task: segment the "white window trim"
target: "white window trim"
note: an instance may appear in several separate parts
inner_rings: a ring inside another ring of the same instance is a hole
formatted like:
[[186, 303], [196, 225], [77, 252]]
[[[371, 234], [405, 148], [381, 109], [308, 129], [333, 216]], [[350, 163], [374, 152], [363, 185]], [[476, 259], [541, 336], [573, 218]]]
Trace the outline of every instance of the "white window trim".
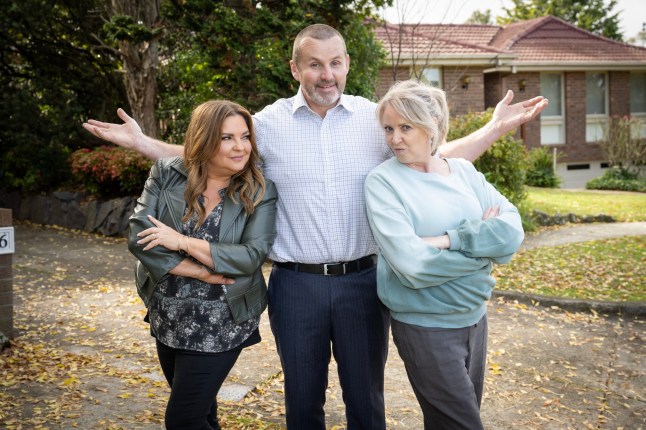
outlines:
[[[646, 112], [636, 112], [632, 111], [632, 102], [631, 104], [631, 116], [634, 117], [640, 118], [642, 120], [646, 120]], [[633, 80], [632, 79], [633, 75], [637, 74], [646, 76], [646, 72], [638, 72], [636, 73], [631, 73], [631, 81]], [[631, 86], [632, 86], [632, 82], [631, 82]], [[632, 98], [632, 93], [631, 96]]]
[[[444, 88], [443, 77], [443, 72], [442, 67], [436, 66], [424, 66], [422, 67], [418, 67], [415, 69], [411, 67], [410, 70], [410, 75], [411, 79], [416, 79], [416, 76], [418, 76], [422, 77], [425, 69], [434, 69], [438, 70], [438, 74], [439, 84], [438, 88], [442, 89]], [[416, 75], [415, 71], [416, 69], [418, 72]]]
[[604, 100], [604, 104], [605, 114], [586, 114], [586, 143], [595, 143], [604, 137], [602, 136], [597, 140], [592, 141], [588, 141], [587, 137], [588, 135], [588, 126], [599, 126], [603, 130], [604, 125], [608, 124], [609, 112], [609, 76], [607, 72], [604, 72], [605, 88]]
[[559, 75], [561, 82], [560, 89], [561, 87], [561, 92], [560, 96], [561, 100], [561, 115], [549, 115], [541, 114], [540, 122], [541, 128], [543, 125], [547, 126], [560, 125], [560, 131], [559, 142], [544, 143], [541, 136], [541, 145], [549, 146], [554, 145], [560, 145], [565, 144], [566, 138], [566, 133], [565, 120], [566, 116], [565, 112], [566, 108], [565, 103], [565, 88], [564, 73], [551, 73], [555, 75]]

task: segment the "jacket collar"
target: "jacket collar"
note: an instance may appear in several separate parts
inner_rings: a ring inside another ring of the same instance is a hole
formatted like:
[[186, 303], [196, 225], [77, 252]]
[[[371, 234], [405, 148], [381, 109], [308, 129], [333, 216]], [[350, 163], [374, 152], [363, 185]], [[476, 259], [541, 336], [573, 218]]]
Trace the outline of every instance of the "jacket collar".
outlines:
[[[182, 225], [182, 219], [186, 206], [184, 195], [187, 174], [186, 167], [182, 159], [180, 157], [177, 161], [172, 163], [170, 167], [183, 176], [183, 180], [176, 185], [165, 189], [163, 195], [167, 205], [173, 222], [173, 226], [177, 231], [181, 231]], [[236, 192], [236, 200], [238, 200], [238, 204], [234, 203], [231, 199], [225, 196], [223, 204], [223, 209], [220, 222], [220, 238], [224, 237], [233, 224], [243, 209], [243, 205], [239, 202], [239, 194]]]

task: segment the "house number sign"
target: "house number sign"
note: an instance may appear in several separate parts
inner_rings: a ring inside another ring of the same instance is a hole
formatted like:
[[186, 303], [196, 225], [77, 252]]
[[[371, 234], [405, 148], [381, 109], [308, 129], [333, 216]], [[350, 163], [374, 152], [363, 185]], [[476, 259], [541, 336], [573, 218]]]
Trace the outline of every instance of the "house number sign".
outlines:
[[15, 250], [14, 245], [14, 227], [0, 227], [0, 254], [13, 254]]

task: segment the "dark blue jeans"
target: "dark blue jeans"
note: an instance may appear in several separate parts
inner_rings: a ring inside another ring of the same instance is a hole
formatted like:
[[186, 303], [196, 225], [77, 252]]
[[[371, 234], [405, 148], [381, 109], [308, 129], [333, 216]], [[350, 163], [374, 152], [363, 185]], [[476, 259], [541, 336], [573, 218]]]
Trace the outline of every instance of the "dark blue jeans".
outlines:
[[287, 427], [291, 430], [325, 430], [324, 409], [325, 393], [328, 383], [328, 368], [332, 352], [336, 361], [346, 409], [347, 429], [385, 430], [385, 417], [383, 393], [384, 373], [388, 347], [389, 321], [388, 311], [378, 299], [376, 288], [376, 271], [374, 266], [363, 271], [341, 276], [328, 276], [298, 272], [274, 266], [269, 283], [269, 317], [284, 372], [285, 397]]

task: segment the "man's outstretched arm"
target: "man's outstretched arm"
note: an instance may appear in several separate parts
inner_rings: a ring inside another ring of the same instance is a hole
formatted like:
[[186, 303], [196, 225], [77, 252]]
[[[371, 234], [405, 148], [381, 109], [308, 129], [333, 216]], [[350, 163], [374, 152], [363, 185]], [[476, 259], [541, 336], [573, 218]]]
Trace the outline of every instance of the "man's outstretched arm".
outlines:
[[541, 96], [536, 97], [522, 102], [511, 104], [514, 96], [513, 91], [508, 90], [507, 94], [497, 105], [494, 111], [492, 119], [482, 128], [467, 136], [442, 145], [440, 152], [444, 157], [453, 158], [464, 158], [472, 162], [488, 149], [498, 138], [515, 129], [524, 123], [536, 117], [548, 104], [548, 100]]
[[179, 156], [183, 156], [183, 146], [177, 145], [171, 145], [144, 135], [140, 127], [134, 119], [126, 114], [120, 107], [116, 113], [125, 122], [122, 124], [106, 123], [90, 119], [82, 126], [88, 131], [95, 136], [125, 148], [135, 150], [150, 159], [155, 160], [165, 157]]

